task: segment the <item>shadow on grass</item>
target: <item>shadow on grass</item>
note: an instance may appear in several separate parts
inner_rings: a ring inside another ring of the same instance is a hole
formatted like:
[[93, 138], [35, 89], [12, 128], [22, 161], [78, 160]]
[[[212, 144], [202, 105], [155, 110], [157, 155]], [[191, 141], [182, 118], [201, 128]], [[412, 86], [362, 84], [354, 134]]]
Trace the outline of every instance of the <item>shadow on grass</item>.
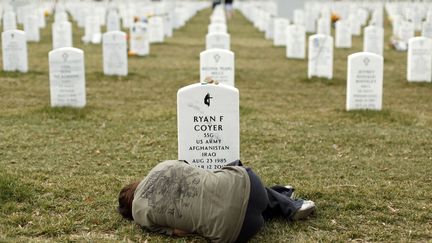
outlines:
[[301, 82], [311, 84], [319, 83], [322, 84], [329, 86], [335, 86], [346, 85], [346, 80], [345, 80], [338, 78], [329, 79], [325, 78], [313, 77], [309, 79], [308, 77], [300, 79]]
[[339, 113], [344, 117], [360, 123], [368, 122], [381, 123], [396, 123], [409, 126], [415, 124], [416, 120], [414, 116], [406, 113], [399, 112], [388, 110], [377, 111], [371, 110], [360, 110], [352, 111], [338, 110]]
[[44, 75], [48, 74], [46, 72], [36, 71], [29, 71], [25, 73], [16, 71], [14, 72], [12, 72], [0, 71], [0, 76], [3, 77], [14, 78], [18, 78], [24, 75], [28, 76], [33, 75]]
[[51, 119], [55, 119], [67, 121], [74, 120], [81, 120], [85, 119], [88, 113], [90, 112], [91, 108], [85, 107], [86, 108], [81, 108], [59, 107], [54, 107], [56, 108], [48, 107], [44, 107], [40, 109], [35, 112], [40, 113], [41, 113], [45, 115], [49, 118]]

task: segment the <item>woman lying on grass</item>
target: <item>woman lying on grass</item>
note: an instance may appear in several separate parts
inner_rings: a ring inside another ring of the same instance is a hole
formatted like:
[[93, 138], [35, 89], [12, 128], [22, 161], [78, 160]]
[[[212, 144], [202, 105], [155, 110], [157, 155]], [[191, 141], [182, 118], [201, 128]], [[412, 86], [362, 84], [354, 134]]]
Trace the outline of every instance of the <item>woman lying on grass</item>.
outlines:
[[119, 194], [119, 213], [125, 218], [134, 221], [148, 230], [178, 236], [195, 233], [200, 235], [214, 242], [246, 242], [254, 236], [263, 226], [265, 221], [275, 217], [282, 217], [288, 220], [297, 220], [306, 218], [315, 212], [315, 204], [311, 201], [293, 199], [293, 188], [289, 186], [275, 186], [271, 188], [264, 187], [260, 179], [251, 169], [243, 167], [240, 161], [234, 162], [217, 171], [210, 171], [195, 167], [181, 161], [165, 161], [154, 167], [144, 179], [124, 187]]

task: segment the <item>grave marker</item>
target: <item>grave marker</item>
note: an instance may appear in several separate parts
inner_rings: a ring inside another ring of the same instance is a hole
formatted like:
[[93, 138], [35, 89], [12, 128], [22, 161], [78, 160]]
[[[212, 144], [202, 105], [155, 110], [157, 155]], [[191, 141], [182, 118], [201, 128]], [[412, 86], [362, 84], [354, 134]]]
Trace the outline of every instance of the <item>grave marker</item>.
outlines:
[[308, 65], [308, 79], [312, 78], [313, 76], [320, 77], [324, 77], [332, 80], [333, 74], [333, 37], [319, 34], [309, 36], [309, 42]]
[[346, 104], [346, 111], [357, 110], [362, 110], [366, 109], [371, 110], [382, 110], [383, 78], [383, 57], [373, 53], [363, 52], [353, 54], [348, 57], [347, 93]]
[[153, 17], [149, 19], [149, 23], [148, 28], [149, 26], [149, 31], [150, 43], [160, 43], [164, 42], [165, 32], [164, 34], [163, 18], [161, 17]]
[[200, 82], [205, 83], [207, 78], [210, 78], [220, 83], [233, 86], [235, 85], [235, 78], [234, 53], [228, 50], [218, 49], [210, 49], [200, 53]]
[[336, 22], [336, 39], [335, 44], [336, 48], [351, 48], [352, 46], [352, 40], [351, 29], [349, 21], [344, 20], [340, 20]]
[[365, 28], [364, 33], [364, 40], [363, 44], [364, 44], [363, 50], [364, 52], [368, 52], [375, 53], [375, 54], [383, 56], [384, 35], [384, 31], [382, 27], [373, 26], [369, 26]]
[[141, 22], [137, 22], [132, 25], [130, 32], [130, 51], [135, 54], [139, 56], [144, 56], [149, 55], [150, 51], [149, 34], [147, 25]]
[[240, 141], [239, 118], [239, 92], [236, 88], [221, 84], [217, 85], [213, 84], [199, 83], [184, 87], [178, 91], [177, 98], [178, 134], [178, 160], [185, 160], [194, 166], [211, 170], [220, 169], [225, 165], [236, 160], [240, 160]]
[[20, 30], [10, 30], [2, 33], [2, 48], [3, 70], [12, 72], [17, 71], [25, 73], [28, 72], [28, 58], [26, 37], [24, 32]]
[[17, 29], [16, 16], [14, 12], [8, 11], [9, 12], [5, 12], [3, 16], [3, 31], [13, 30]]
[[64, 47], [49, 52], [49, 64], [50, 82], [51, 104], [52, 107], [70, 107], [81, 108], [86, 105], [85, 76], [84, 61], [84, 54], [82, 50], [69, 47]]
[[287, 35], [286, 54], [287, 58], [305, 59], [306, 41], [306, 36], [305, 27], [300, 25], [290, 25], [287, 29]]
[[221, 49], [230, 50], [230, 35], [226, 33], [220, 32], [216, 33], [210, 33], [206, 35], [206, 49], [215, 49], [213, 48]]
[[55, 49], [63, 47], [72, 47], [72, 26], [70, 22], [66, 21], [61, 21], [63, 22], [54, 22], [52, 26], [52, 27], [53, 49]]
[[107, 17], [106, 28], [107, 28], [107, 32], [115, 31], [119, 31], [121, 30], [120, 23], [120, 18], [119, 14], [115, 11], [110, 11]]
[[407, 80], [410, 82], [432, 82], [432, 39], [424, 37], [414, 37], [409, 40], [408, 50], [407, 73]]
[[39, 42], [40, 40], [40, 36], [39, 25], [37, 16], [33, 15], [28, 15], [30, 16], [25, 16], [24, 23], [24, 31], [26, 34], [26, 38], [28, 42]]
[[127, 76], [128, 72], [127, 46], [126, 34], [124, 32], [116, 31], [111, 31], [103, 34], [103, 62], [104, 66], [103, 67], [105, 75], [110, 75]]
[[288, 19], [280, 18], [276, 18], [275, 17], [273, 25], [274, 23], [273, 38], [273, 45], [276, 46], [285, 46], [287, 41], [286, 36], [287, 27], [288, 27], [290, 23]]

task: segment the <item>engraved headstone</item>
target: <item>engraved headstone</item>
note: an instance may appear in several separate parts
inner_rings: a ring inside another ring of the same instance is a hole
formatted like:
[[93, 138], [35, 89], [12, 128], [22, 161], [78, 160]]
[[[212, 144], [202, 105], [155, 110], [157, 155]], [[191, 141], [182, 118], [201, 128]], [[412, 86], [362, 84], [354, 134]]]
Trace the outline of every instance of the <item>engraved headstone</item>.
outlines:
[[55, 22], [59, 22], [68, 21], [68, 16], [66, 12], [62, 11], [58, 12], [56, 11], [55, 15], [54, 19], [55, 17]]
[[337, 48], [351, 48], [352, 46], [352, 40], [351, 29], [349, 21], [344, 20], [340, 20], [336, 22], [336, 34], [335, 39], [336, 37], [335, 46]]
[[348, 57], [347, 91], [346, 104], [346, 111], [357, 110], [382, 110], [383, 78], [383, 58], [382, 56], [367, 52], [354, 53]]
[[206, 35], [206, 49], [212, 49], [216, 48], [221, 49], [230, 50], [230, 35], [226, 33], [220, 32], [216, 32], [218, 33], [210, 33]]
[[356, 15], [350, 15], [349, 20], [350, 21], [351, 33], [354, 36], [360, 36], [361, 34], [361, 29], [362, 26], [360, 21]]
[[141, 22], [137, 22], [132, 25], [132, 26], [130, 30], [130, 49], [131, 53], [133, 53], [139, 56], [144, 56], [149, 55], [150, 51], [149, 34], [147, 25]]
[[89, 16], [86, 18], [85, 25], [85, 35], [82, 39], [84, 43], [88, 43], [97, 44], [101, 43], [102, 36], [101, 33], [101, 28], [99, 20], [100, 19], [96, 16]]
[[24, 73], [28, 71], [28, 61], [27, 44], [26, 39], [25, 32], [18, 30], [10, 30], [2, 33], [2, 47], [3, 71], [10, 71], [14, 72], [15, 71], [24, 72]]
[[72, 27], [70, 22], [68, 21], [62, 21], [60, 22], [54, 22], [52, 26], [53, 50], [54, 49], [55, 49], [63, 47], [72, 47]]
[[107, 32], [114, 31], [119, 31], [121, 30], [120, 23], [120, 18], [119, 14], [115, 11], [110, 11], [107, 17], [106, 26]]
[[3, 31], [13, 30], [17, 29], [16, 16], [14, 12], [10, 11], [6, 12], [5, 12], [3, 16]]
[[432, 39], [424, 37], [414, 37], [409, 40], [408, 50], [407, 75], [407, 80], [410, 82], [431, 82], [432, 76]]
[[287, 35], [286, 54], [287, 58], [305, 59], [306, 41], [306, 34], [304, 26], [300, 25], [290, 25], [287, 29]]
[[369, 26], [365, 28], [364, 33], [364, 40], [363, 44], [364, 44], [363, 50], [364, 52], [368, 52], [375, 53], [375, 54], [383, 56], [384, 35], [384, 31], [382, 27], [373, 26]]
[[324, 77], [332, 80], [333, 74], [333, 37], [324, 35], [317, 34], [309, 37], [309, 42], [308, 65], [308, 79], [312, 78], [313, 76], [320, 77]]
[[194, 166], [211, 170], [221, 169], [225, 165], [236, 160], [240, 159], [239, 101], [239, 91], [233, 87], [221, 84], [203, 84], [198, 83], [184, 87], [178, 91], [177, 98], [178, 132], [178, 160], [185, 160]]
[[409, 39], [413, 38], [415, 35], [415, 33], [414, 24], [408, 21], [403, 21], [399, 29], [399, 33], [398, 35], [402, 42], [408, 43]]
[[64, 47], [49, 52], [49, 63], [50, 83], [51, 105], [53, 107], [73, 107], [80, 108], [86, 106], [85, 76], [84, 61], [84, 54], [82, 50], [69, 47]]
[[149, 19], [149, 25], [148, 23], [149, 31], [150, 43], [160, 43], [164, 42], [165, 32], [164, 34], [163, 18], [161, 17], [153, 17]]
[[126, 34], [124, 32], [116, 31], [111, 31], [103, 34], [103, 69], [105, 75], [110, 75], [127, 76], [128, 72], [127, 46]]
[[235, 85], [235, 78], [234, 53], [228, 50], [218, 49], [210, 49], [200, 53], [200, 80], [203, 84], [207, 78], [210, 78], [221, 83], [233, 86]]
[[288, 27], [290, 23], [288, 19], [282, 18], [276, 18], [272, 21], [274, 21], [273, 40], [273, 45], [276, 46], [285, 46], [287, 41], [286, 39], [286, 35], [287, 27]]

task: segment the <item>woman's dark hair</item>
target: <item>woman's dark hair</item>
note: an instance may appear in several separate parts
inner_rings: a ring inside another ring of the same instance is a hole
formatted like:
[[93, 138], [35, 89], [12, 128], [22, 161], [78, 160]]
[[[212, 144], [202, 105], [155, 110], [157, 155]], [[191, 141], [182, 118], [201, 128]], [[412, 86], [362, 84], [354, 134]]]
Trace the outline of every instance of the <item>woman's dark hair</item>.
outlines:
[[134, 197], [134, 193], [140, 181], [137, 181], [126, 186], [120, 191], [118, 200], [119, 202], [118, 211], [124, 218], [129, 220], [133, 220], [132, 209], [132, 204]]

